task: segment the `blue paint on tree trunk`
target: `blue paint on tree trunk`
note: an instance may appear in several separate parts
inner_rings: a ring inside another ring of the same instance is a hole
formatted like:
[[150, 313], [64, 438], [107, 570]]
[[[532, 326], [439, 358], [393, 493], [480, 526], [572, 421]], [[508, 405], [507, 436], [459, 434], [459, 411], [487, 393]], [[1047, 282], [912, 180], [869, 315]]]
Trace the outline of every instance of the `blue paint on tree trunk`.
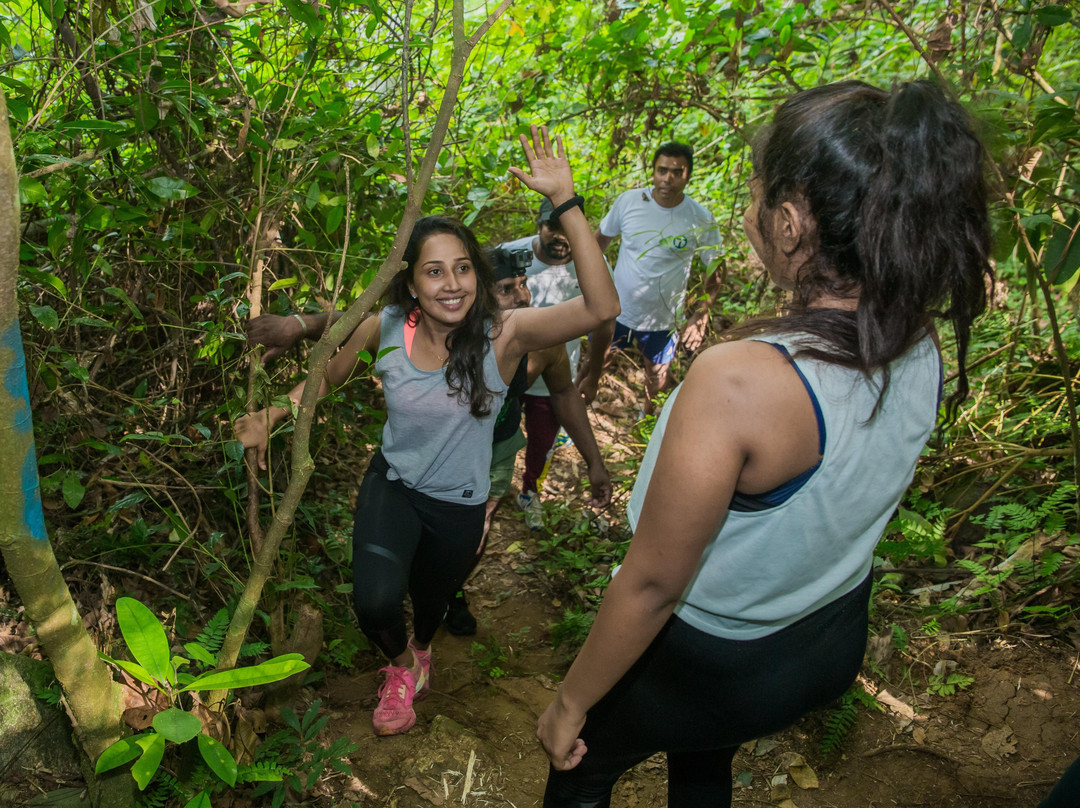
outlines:
[[[11, 322], [0, 338], [0, 346], [11, 353], [11, 361], [4, 374], [4, 389], [12, 399], [12, 424], [17, 433], [25, 434], [33, 431], [24, 353], [19, 326], [17, 319]], [[21, 476], [21, 487], [23, 494], [23, 527], [30, 536], [39, 540], [47, 540], [48, 536], [43, 516], [35, 447], [31, 439], [22, 465]]]
[[31, 442], [24, 460], [22, 472], [22, 488], [24, 497], [23, 512], [23, 523], [30, 536], [39, 540], [48, 540], [48, 534], [44, 522], [35, 449]]
[[11, 322], [0, 340], [3, 348], [12, 352], [12, 360], [5, 373], [4, 384], [6, 392], [16, 401], [13, 419], [16, 430], [24, 433], [31, 428], [30, 406], [24, 354], [18, 320], [16, 319]]

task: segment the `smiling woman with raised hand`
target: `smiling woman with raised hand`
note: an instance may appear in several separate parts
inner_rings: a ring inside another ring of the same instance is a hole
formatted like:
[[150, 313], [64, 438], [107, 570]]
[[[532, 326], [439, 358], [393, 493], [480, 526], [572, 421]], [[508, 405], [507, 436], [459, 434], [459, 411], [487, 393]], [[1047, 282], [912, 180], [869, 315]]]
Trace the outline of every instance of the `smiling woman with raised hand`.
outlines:
[[[417, 721], [412, 702], [430, 686], [431, 642], [450, 600], [468, 573], [482, 536], [494, 424], [508, 385], [523, 355], [585, 334], [618, 315], [618, 297], [583, 212], [561, 140], [553, 150], [546, 128], [532, 128], [532, 141], [520, 137], [530, 170], [510, 169], [527, 187], [546, 196], [555, 207], [577, 261], [582, 296], [554, 307], [498, 312], [491, 290], [491, 270], [472, 232], [455, 220], [430, 215], [416, 223], [404, 254], [405, 267], [392, 279], [382, 311], [362, 323], [328, 365], [320, 395], [351, 380], [364, 366], [359, 354], [378, 355], [373, 371], [381, 378], [387, 409], [382, 448], [370, 462], [357, 498], [353, 538], [353, 598], [359, 626], [389, 660], [373, 721], [377, 735], [405, 733]], [[247, 448], [256, 448], [263, 468], [270, 430], [289, 415], [284, 408], [272, 407], [238, 419], [235, 432]], [[412, 638], [408, 637], [404, 612], [405, 593], [411, 598], [414, 613]], [[288, 394], [299, 403], [303, 382]]]
[[950, 416], [968, 391], [965, 361], [971, 321], [985, 307], [991, 244], [981, 146], [960, 106], [928, 81], [903, 84], [889, 92], [855, 81], [803, 91], [782, 105], [753, 148], [752, 205], [744, 220], [747, 235], [774, 282], [794, 295], [786, 316], [745, 326], [736, 340], [701, 353], [657, 422], [630, 500], [629, 516], [635, 532], [623, 565], [609, 587], [590, 635], [537, 729], [552, 766], [544, 802], [546, 808], [605, 808], [620, 774], [658, 751], [667, 751], [671, 808], [714, 808], [731, 804], [731, 760], [740, 744], [782, 729], [842, 694], [856, 677], [865, 649], [873, 547], [907, 487], [938, 415], [942, 370], [933, 324], [938, 317], [950, 321], [957, 351], [958, 384], [946, 407]]

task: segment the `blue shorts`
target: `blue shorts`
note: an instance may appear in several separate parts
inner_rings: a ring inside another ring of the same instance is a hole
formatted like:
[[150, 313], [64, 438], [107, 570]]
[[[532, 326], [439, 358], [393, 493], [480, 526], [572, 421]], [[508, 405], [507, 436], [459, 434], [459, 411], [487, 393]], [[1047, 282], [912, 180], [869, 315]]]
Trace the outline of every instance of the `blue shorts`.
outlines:
[[631, 347], [635, 347], [650, 361], [655, 365], [665, 365], [670, 363], [674, 358], [678, 341], [678, 332], [665, 330], [655, 331], [639, 331], [628, 327], [616, 320], [615, 329], [610, 348], [625, 350]]

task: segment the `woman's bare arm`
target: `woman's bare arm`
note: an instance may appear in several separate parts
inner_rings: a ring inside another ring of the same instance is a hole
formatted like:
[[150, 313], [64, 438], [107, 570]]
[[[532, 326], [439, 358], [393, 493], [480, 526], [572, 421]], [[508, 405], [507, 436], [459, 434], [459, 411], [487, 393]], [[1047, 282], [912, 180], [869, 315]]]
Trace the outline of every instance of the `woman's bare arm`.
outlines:
[[[363, 351], [374, 358], [379, 346], [380, 316], [366, 318], [330, 361], [320, 385], [319, 395], [320, 399], [328, 393], [332, 387], [339, 387], [365, 368], [368, 363], [359, 355]], [[272, 406], [243, 416], [237, 420], [234, 426], [236, 437], [248, 448], [257, 448], [259, 468], [266, 469], [266, 454], [270, 434], [276, 426], [289, 416], [291, 410], [281, 407]], [[288, 395], [295, 408], [299, 405], [307, 384], [306, 380], [293, 387]]]
[[[711, 348], [695, 361], [674, 403], [632, 542], [621, 569], [608, 589], [592, 630], [551, 706], [540, 719], [538, 734], [556, 769], [573, 768], [586, 750], [578, 738], [588, 710], [617, 683], [650, 644], [671, 615], [707, 547], [722, 526], [732, 496], [748, 468], [757, 464], [762, 455], [778, 456], [809, 444], [816, 447], [816, 425], [809, 399], [794, 371], [774, 348], [760, 343], [732, 343]], [[770, 470], [769, 482], [777, 485], [800, 472], [799, 462]]]
[[[507, 313], [497, 347], [501, 359], [505, 355], [507, 365], [516, 364], [521, 355], [584, 335], [618, 316], [620, 308], [617, 292], [603, 257], [581, 208], [575, 206], [561, 214], [559, 221], [569, 241], [582, 295], [570, 301], [550, 307], [518, 309]], [[556, 207], [574, 197], [573, 177], [561, 140], [557, 139], [556, 148], [552, 147], [546, 128], [533, 128], [533, 142], [531, 146], [523, 135], [521, 139], [529, 165], [530, 175], [518, 168], [510, 169], [526, 186], [546, 196]]]

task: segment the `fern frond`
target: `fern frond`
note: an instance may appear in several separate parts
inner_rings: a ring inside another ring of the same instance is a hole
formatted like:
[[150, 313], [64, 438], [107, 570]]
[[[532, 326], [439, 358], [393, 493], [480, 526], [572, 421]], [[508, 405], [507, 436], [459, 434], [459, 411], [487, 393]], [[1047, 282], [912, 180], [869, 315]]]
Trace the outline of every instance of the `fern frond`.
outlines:
[[239, 653], [239, 658], [246, 659], [256, 657], [264, 653], [270, 649], [269, 643], [258, 641], [254, 641], [242, 644]]
[[203, 629], [196, 637], [196, 641], [206, 649], [210, 654], [215, 655], [219, 652], [224, 641], [230, 620], [228, 609], [223, 607], [211, 618]]
[[265, 761], [238, 766], [236, 783], [269, 782], [281, 782], [286, 775], [291, 774], [291, 770], [283, 766]]
[[867, 708], [881, 711], [885, 708], [878, 701], [874, 695], [866, 691], [860, 684], [856, 683], [841, 697], [839, 706], [826, 717], [824, 733], [821, 742], [821, 748], [823, 756], [828, 756], [839, 747], [855, 723], [858, 712], [858, 705], [862, 705]]
[[136, 803], [137, 808], [164, 808], [173, 799], [179, 799], [185, 796], [185, 791], [180, 785], [176, 778], [164, 771], [159, 769], [146, 790], [141, 793]]
[[825, 730], [821, 742], [821, 751], [824, 756], [828, 756], [840, 746], [854, 724], [857, 717], [857, 707], [854, 700], [847, 700], [846, 694], [840, 705], [825, 719]]

